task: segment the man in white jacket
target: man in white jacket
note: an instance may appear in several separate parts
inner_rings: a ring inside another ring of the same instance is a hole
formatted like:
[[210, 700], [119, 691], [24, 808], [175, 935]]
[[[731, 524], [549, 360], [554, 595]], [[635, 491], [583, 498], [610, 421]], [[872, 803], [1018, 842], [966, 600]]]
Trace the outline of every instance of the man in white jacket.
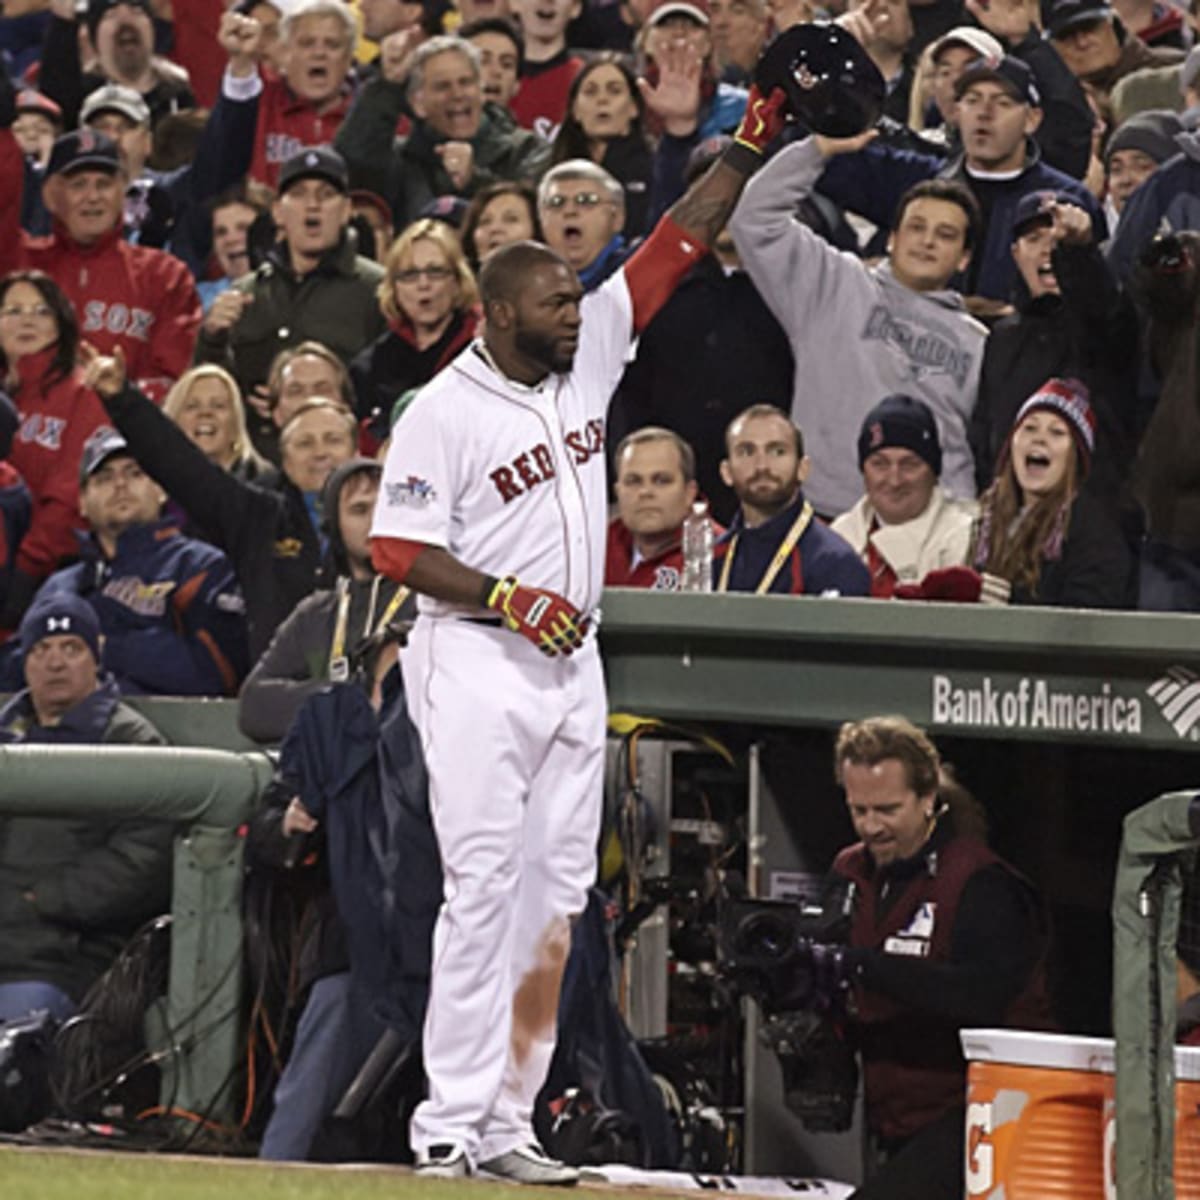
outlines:
[[744, 267], [790, 340], [796, 364], [791, 417], [804, 429], [813, 465], [804, 491], [818, 514], [832, 516], [853, 506], [862, 489], [854, 455], [855, 440], [864, 415], [883, 396], [899, 392], [925, 400], [936, 418], [945, 460], [941, 481], [952, 496], [970, 499], [975, 495], [973, 455], [967, 440], [967, 422], [975, 404], [986, 329], [965, 310], [961, 296], [946, 285], [966, 265], [979, 233], [978, 203], [962, 185], [950, 180], [927, 180], [908, 190], [897, 208], [887, 261], [871, 269], [855, 256], [833, 248], [794, 217], [800, 202], [811, 193], [829, 157], [858, 150], [874, 136], [873, 131], [850, 139], [807, 138], [782, 150], [748, 183], [730, 226]]
[[865, 416], [858, 440], [858, 458], [866, 493], [833, 522], [833, 530], [847, 540], [867, 565], [871, 578], [871, 597], [890, 598], [897, 584], [917, 584], [932, 570], [966, 564], [977, 507], [973, 501], [953, 500], [939, 485], [943, 456], [936, 421], [928, 405], [910, 396], [898, 394], [885, 397]]

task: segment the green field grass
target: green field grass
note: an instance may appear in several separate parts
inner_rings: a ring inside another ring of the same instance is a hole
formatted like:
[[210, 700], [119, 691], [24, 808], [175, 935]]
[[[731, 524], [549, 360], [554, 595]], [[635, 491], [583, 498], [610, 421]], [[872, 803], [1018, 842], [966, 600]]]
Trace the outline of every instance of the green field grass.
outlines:
[[[0, 1148], [0, 1196], [5, 1200], [386, 1200], [513, 1200], [518, 1193], [513, 1185], [479, 1180], [463, 1181], [418, 1180], [407, 1169], [287, 1166], [255, 1162], [80, 1151], [52, 1151]], [[605, 1186], [565, 1192], [561, 1189], [519, 1189], [522, 1195], [611, 1197], [615, 1189]], [[665, 1194], [638, 1190], [639, 1199]]]

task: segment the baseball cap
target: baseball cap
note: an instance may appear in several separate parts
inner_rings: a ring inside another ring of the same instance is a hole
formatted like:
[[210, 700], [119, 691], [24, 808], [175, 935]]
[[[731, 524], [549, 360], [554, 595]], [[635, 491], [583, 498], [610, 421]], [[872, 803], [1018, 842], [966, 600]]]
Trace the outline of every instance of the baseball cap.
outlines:
[[986, 31], [974, 26], [957, 26], [938, 38], [931, 50], [931, 58], [934, 62], [944, 50], [952, 46], [962, 46], [971, 50], [979, 57], [998, 59], [1004, 56], [1004, 48], [998, 40]]
[[1010, 55], [1004, 55], [998, 58], [982, 57], [967, 66], [955, 85], [955, 98], [960, 99], [973, 84], [986, 81], [995, 82], [1006, 88], [1020, 103], [1040, 108], [1040, 96], [1031, 70], [1025, 62]]
[[122, 5], [143, 10], [148, 15], [152, 15], [149, 0], [88, 0], [85, 22], [90, 36], [94, 39], [96, 29], [106, 13], [112, 8]]
[[107, 429], [94, 436], [85, 444], [80, 463], [80, 485], [83, 486], [92, 475], [111, 458], [118, 455], [132, 456], [126, 440], [114, 430]]
[[68, 175], [78, 171], [87, 169], [104, 171], [115, 174], [121, 169], [119, 153], [116, 143], [104, 134], [89, 128], [83, 128], [68, 133], [56, 139], [52, 149], [46, 172], [47, 179], [58, 174]]
[[1113, 19], [1113, 10], [1107, 0], [1042, 0], [1043, 22], [1051, 38], [1056, 38], [1076, 27]]
[[18, 633], [22, 656], [27, 656], [34, 646], [48, 637], [74, 635], [84, 640], [96, 662], [100, 663], [100, 625], [96, 613], [87, 601], [74, 593], [62, 593], [36, 600], [21, 621]]
[[134, 89], [117, 84], [109, 83], [91, 92], [85, 99], [80, 112], [80, 123], [86, 125], [93, 117], [102, 112], [116, 112], [130, 120], [136, 126], [149, 126], [151, 117], [150, 110], [142, 96]]
[[1078, 204], [1078, 198], [1068, 193], [1051, 189], [1041, 189], [1029, 192], [1020, 197], [1015, 207], [1012, 225], [1011, 240], [1015, 240], [1033, 228], [1040, 225], [1049, 225], [1053, 223], [1053, 215], [1049, 207], [1053, 203]]
[[424, 205], [418, 213], [418, 217], [437, 219], [458, 230], [461, 226], [470, 203], [462, 198], [454, 195], [444, 194], [435, 197]]
[[689, 18], [698, 24], [707, 27], [710, 23], [707, 0], [664, 0], [653, 10], [646, 22], [647, 26], [652, 27], [674, 16], [683, 16]]
[[341, 155], [330, 146], [303, 147], [285, 161], [280, 170], [278, 192], [282, 196], [291, 185], [303, 179], [315, 178], [325, 180], [344, 193], [349, 192], [349, 179], [347, 166]]
[[864, 419], [858, 439], [858, 463], [861, 468], [868, 457], [877, 450], [894, 447], [910, 450], [927, 463], [936, 477], [941, 474], [942, 454], [936, 420], [928, 404], [907, 395], [894, 394], [886, 397], [871, 409]]
[[26, 88], [17, 93], [16, 110], [17, 114], [28, 113], [34, 113], [44, 116], [60, 127], [63, 123], [63, 119], [61, 107], [49, 97], [34, 89]]

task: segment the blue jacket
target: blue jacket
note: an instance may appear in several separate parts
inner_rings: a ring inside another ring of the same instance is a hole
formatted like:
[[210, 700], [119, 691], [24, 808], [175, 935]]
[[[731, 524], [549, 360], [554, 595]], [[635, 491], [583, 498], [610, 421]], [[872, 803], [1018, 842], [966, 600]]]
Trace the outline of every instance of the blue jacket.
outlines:
[[1122, 213], [1108, 251], [1108, 263], [1120, 282], [1129, 283], [1141, 252], [1159, 231], [1200, 230], [1200, 133], [1184, 133], [1175, 138], [1183, 151], [1164, 162], [1130, 197]]
[[[962, 274], [947, 285], [958, 291], [1008, 302], [1018, 276], [1011, 252], [1013, 218], [1020, 198], [1032, 191], [1050, 190], [1068, 193], [1091, 216], [1097, 244], [1108, 236], [1102, 208], [1081, 182], [1043, 163], [1036, 142], [1026, 139], [1026, 167], [1016, 178], [1002, 182], [986, 181], [994, 197], [980, 244], [975, 247], [967, 274], [975, 283], [970, 287]], [[876, 143], [856, 154], [838, 156], [829, 161], [817, 189], [839, 206], [868, 219], [882, 230], [890, 230], [900, 199], [913, 184], [937, 177], [959, 181], [978, 193], [961, 155], [949, 161]]]
[[407, 713], [400, 670], [394, 668], [384, 680], [382, 708], [376, 715], [363, 688], [356, 684], [333, 685], [309, 698], [301, 708], [281, 749], [280, 773], [310, 813], [322, 821], [326, 842], [326, 855], [337, 911], [344, 927], [352, 977], [376, 1015], [407, 1039], [416, 1038], [422, 1029], [431, 966], [433, 928], [443, 895], [441, 863], [428, 806], [428, 784], [419, 739]]
[[[791, 595], [835, 593], [842, 596], [867, 596], [870, 589], [870, 578], [866, 567], [848, 542], [814, 516], [769, 588], [769, 594]], [[714, 583], [721, 578], [725, 556], [735, 552], [726, 589], [730, 592], [754, 592], [770, 566], [776, 552], [795, 522], [805, 502], [801, 491], [792, 504], [762, 524], [751, 528], [745, 527], [743, 511], [739, 509], [727, 531], [717, 542], [714, 555]]]
[[84, 542], [82, 561], [49, 577], [38, 596], [69, 592], [85, 597], [98, 615], [104, 637], [104, 666], [114, 674], [124, 694], [233, 695], [248, 665], [242, 595], [225, 554], [207, 543], [184, 537], [171, 521], [164, 520], [128, 530], [118, 538], [115, 558], [107, 561], [93, 538]]

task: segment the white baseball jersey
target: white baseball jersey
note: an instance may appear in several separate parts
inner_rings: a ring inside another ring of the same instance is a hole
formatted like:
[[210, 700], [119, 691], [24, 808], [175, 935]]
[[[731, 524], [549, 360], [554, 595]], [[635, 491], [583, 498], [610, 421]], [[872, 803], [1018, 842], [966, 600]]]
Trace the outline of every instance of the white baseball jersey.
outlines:
[[[515, 575], [525, 584], [557, 592], [585, 613], [597, 606], [603, 586], [607, 507], [604, 441], [606, 411], [633, 342], [633, 306], [623, 269], [582, 300], [580, 339], [571, 373], [549, 376], [534, 388], [504, 378], [490, 365], [478, 339], [421, 390], [393, 430], [371, 536], [410, 540], [444, 548], [462, 563], [491, 576]], [[420, 612], [433, 616], [478, 612], [421, 595]]]

